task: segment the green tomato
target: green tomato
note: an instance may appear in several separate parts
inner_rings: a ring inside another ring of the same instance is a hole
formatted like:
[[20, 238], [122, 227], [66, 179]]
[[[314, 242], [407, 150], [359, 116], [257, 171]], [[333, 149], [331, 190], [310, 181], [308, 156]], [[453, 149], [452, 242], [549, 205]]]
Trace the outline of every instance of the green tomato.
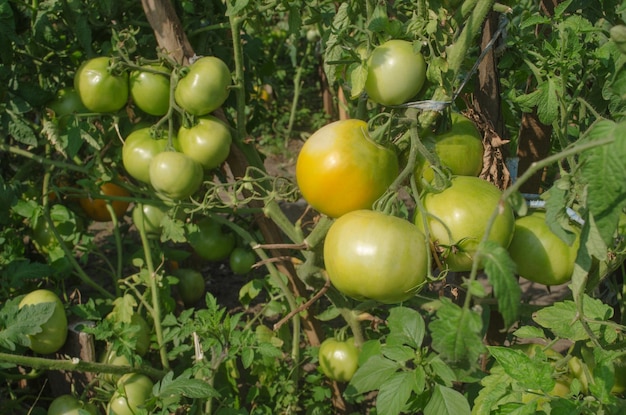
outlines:
[[169, 143], [166, 138], [160, 139], [156, 139], [152, 137], [150, 128], [141, 128], [132, 132], [126, 139], [123, 145], [122, 152], [122, 161], [125, 169], [130, 176], [144, 183], [150, 183], [149, 172], [150, 163], [154, 156], [164, 151]]
[[320, 346], [318, 356], [319, 363], [323, 373], [330, 379], [340, 382], [349, 382], [358, 368], [359, 350], [354, 343], [354, 339], [351, 338], [346, 341], [340, 341], [333, 338], [328, 338]]
[[59, 126], [63, 128], [66, 124], [68, 116], [78, 113], [84, 113], [89, 111], [87, 109], [83, 104], [77, 91], [72, 86], [67, 88], [63, 88], [58, 91], [53, 101], [48, 104], [48, 108], [55, 112], [55, 117], [60, 121]]
[[133, 208], [132, 217], [133, 222], [137, 228], [139, 230], [143, 229], [149, 237], [156, 238], [160, 237], [162, 230], [162, 222], [164, 217], [167, 216], [167, 208], [148, 204], [142, 204], [142, 208], [140, 210], [138, 204]]
[[[57, 397], [51, 403], [48, 409], [47, 415], [80, 415], [85, 412], [93, 415], [97, 415], [97, 408], [92, 404], [88, 403], [84, 403], [74, 396], [69, 394], [65, 394]], [[81, 408], [84, 412], [80, 412]]]
[[229, 155], [232, 139], [230, 131], [228, 126], [217, 118], [209, 115], [206, 115], [197, 119], [197, 123], [191, 127], [181, 127], [178, 132], [178, 143], [182, 152], [202, 165], [204, 169], [209, 170], [217, 167], [223, 163]]
[[218, 58], [213, 56], [206, 56], [197, 60], [189, 66], [189, 71], [178, 83], [175, 89], [175, 100], [178, 105], [189, 113], [197, 116], [206, 115], [220, 107], [225, 101], [229, 94], [229, 89], [232, 82], [230, 70], [226, 64]]
[[128, 76], [126, 73], [119, 75], [111, 74], [110, 67], [111, 59], [108, 57], [97, 57], [84, 62], [76, 72], [74, 80], [74, 87], [78, 93], [81, 101], [88, 110], [93, 112], [100, 113], [116, 112], [125, 106], [129, 95], [129, 87]]
[[184, 154], [176, 151], [163, 151], [153, 157], [150, 163], [149, 170], [150, 183], [156, 191], [167, 199], [176, 200], [180, 200], [185, 199], [194, 194], [200, 187], [203, 181], [203, 170], [201, 164]]
[[[131, 363], [127, 357], [123, 355], [119, 355], [113, 350], [109, 350], [102, 356], [101, 362], [109, 365], [118, 366], [131, 366]], [[122, 375], [120, 375], [109, 373], [103, 373], [102, 378], [107, 382], [115, 385]]]
[[196, 270], [185, 268], [179, 268], [173, 272], [173, 275], [179, 279], [178, 288], [178, 292], [185, 306], [189, 307], [197, 303], [204, 298], [206, 290], [205, 282], [204, 278], [200, 272]]
[[189, 243], [196, 254], [205, 259], [211, 261], [220, 261], [228, 258], [235, 246], [236, 240], [234, 234], [222, 231], [222, 226], [217, 222], [209, 217], [205, 217], [197, 223], [197, 228], [188, 234], [188, 238]]
[[[170, 74], [170, 70], [162, 65], [154, 64], [141, 66], [145, 70], [136, 70], [131, 73], [129, 79], [130, 94], [136, 106], [144, 112], [150, 115], [159, 116], [165, 115], [169, 109], [170, 99], [170, 77], [164, 73]], [[163, 72], [164, 74], [152, 72], [149, 70]]]
[[326, 236], [323, 249], [325, 267], [330, 280], [339, 291], [358, 300], [370, 299], [389, 304], [397, 303], [410, 299], [423, 284], [428, 273], [428, 262], [429, 250], [423, 233], [409, 221], [375, 211], [361, 210], [347, 213], [336, 220], [331, 226]]
[[398, 175], [399, 168], [397, 156], [393, 151], [374, 142], [369, 135], [366, 122], [354, 119], [333, 122], [319, 129], [307, 139], [299, 153], [296, 165], [296, 180], [304, 199], [319, 212], [332, 217], [338, 217], [350, 211], [372, 208], [372, 204], [385, 192]]
[[251, 271], [253, 266], [256, 262], [256, 256], [254, 252], [248, 248], [240, 247], [236, 247], [231, 253], [229, 259], [229, 264], [232, 271], [236, 274], [243, 275], [247, 274]]
[[544, 212], [536, 211], [519, 218], [515, 221], [515, 228], [513, 238], [508, 248], [511, 257], [517, 266], [517, 274], [531, 281], [550, 286], [563, 284], [571, 279], [574, 269], [579, 243], [579, 232], [575, 227], [576, 238], [571, 246], [557, 236], [548, 226]]
[[[50, 209], [49, 213], [53, 224], [60, 236], [62, 241], [70, 248], [79, 240], [82, 227], [82, 223], [75, 213], [63, 205], [59, 204], [55, 204]], [[43, 216], [39, 216], [32, 230], [32, 241], [36, 249], [43, 254], [49, 254], [59, 248], [60, 242], [55, 236], [53, 231], [49, 223]]]
[[[515, 221], [513, 210], [508, 203], [500, 205], [500, 199], [502, 192], [494, 185], [477, 177], [465, 176], [454, 176], [449, 187], [438, 193], [425, 192], [421, 199], [428, 216], [426, 221], [432, 243], [441, 251], [441, 261], [452, 271], [471, 271], [475, 252], [486, 231], [487, 225], [494, 211], [499, 205], [499, 212], [491, 229], [488, 240], [493, 241], [506, 249], [509, 245], [513, 236]], [[424, 231], [424, 219], [418, 211], [415, 217], [415, 224]]]
[[117, 389], [112, 396], [107, 407], [107, 415], [135, 415], [137, 410], [146, 403], [146, 402], [152, 395], [152, 390], [154, 385], [151, 379], [144, 375], [136, 373], [131, 373], [125, 375], [120, 378], [117, 384]]
[[[436, 154], [442, 166], [448, 168], [452, 175], [478, 176], [482, 170], [484, 149], [481, 135], [472, 121], [460, 113], [451, 113], [451, 128], [443, 133], [435, 135], [429, 133], [422, 139], [423, 143], [428, 149]], [[420, 183], [422, 178], [428, 182], [432, 181], [435, 173], [424, 157], [420, 154], [416, 162], [415, 175], [416, 181]]]
[[141, 356], [145, 355], [149, 349], [151, 341], [150, 340], [151, 329], [147, 322], [139, 313], [134, 313], [131, 318], [131, 324], [137, 326], [138, 328], [135, 335], [136, 339], [135, 348], [136, 353]]
[[65, 343], [68, 331], [68, 323], [64, 307], [60, 299], [54, 292], [44, 289], [39, 289], [28, 294], [20, 301], [19, 306], [20, 309], [26, 306], [44, 303], [54, 303], [54, 310], [51, 316], [45, 323], [41, 325], [41, 332], [28, 336], [30, 340], [30, 349], [35, 352], [41, 354], [49, 354], [54, 353], [60, 349]]
[[400, 105], [416, 95], [421, 90], [426, 78], [426, 63], [421, 53], [415, 51], [412, 43], [404, 40], [390, 40], [375, 48], [367, 61], [367, 77], [365, 85], [365, 90], [372, 101], [384, 105]]

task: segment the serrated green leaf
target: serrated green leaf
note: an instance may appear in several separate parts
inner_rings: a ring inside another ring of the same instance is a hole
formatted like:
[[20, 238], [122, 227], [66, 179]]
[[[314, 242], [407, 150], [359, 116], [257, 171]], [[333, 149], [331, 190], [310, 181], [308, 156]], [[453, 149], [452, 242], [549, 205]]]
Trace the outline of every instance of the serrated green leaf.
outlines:
[[351, 97], [351, 99], [357, 99], [361, 94], [363, 92], [368, 74], [367, 66], [366, 62], [361, 62], [363, 63], [353, 65], [350, 70]]
[[397, 363], [378, 355], [374, 355], [359, 367], [355, 373], [349, 384], [356, 392], [360, 394], [379, 389], [383, 383], [389, 379], [401, 366]]
[[205, 381], [198, 379], [193, 379], [186, 375], [182, 375], [176, 378], [173, 378], [173, 372], [169, 372], [154, 389], [158, 391], [156, 396], [164, 398], [175, 397], [186, 397], [194, 399], [213, 398], [218, 397], [219, 393]]
[[494, 241], [482, 241], [479, 247], [484, 265], [484, 269], [490, 283], [493, 287], [495, 296], [498, 301], [498, 308], [503, 317], [506, 327], [511, 326], [516, 320], [519, 314], [519, 309], [521, 297], [521, 290], [518, 282], [515, 277], [516, 265], [509, 255], [507, 250]]
[[337, 65], [329, 64], [329, 62], [338, 61], [341, 57], [343, 52], [340, 41], [344, 31], [349, 27], [350, 23], [349, 2], [342, 2], [336, 12], [331, 26], [333, 29], [330, 34], [326, 43], [324, 58], [324, 69], [330, 85], [335, 85], [336, 79]]
[[226, 16], [235, 16], [239, 14], [242, 10], [246, 8], [249, 3], [249, 0], [229, 0], [227, 3], [227, 7]]
[[388, 325], [390, 332], [389, 336], [399, 340], [399, 344], [405, 344], [415, 349], [419, 348], [421, 346], [426, 330], [424, 321], [421, 315], [415, 310], [405, 307], [395, 307], [390, 310], [388, 321]]
[[376, 407], [378, 415], [396, 415], [400, 414], [406, 405], [412, 393], [413, 388], [413, 373], [404, 371], [395, 373], [380, 386], [376, 401]]
[[550, 363], [542, 360], [532, 359], [521, 350], [498, 346], [488, 346], [489, 353], [494, 357], [508, 375], [515, 380], [526, 389], [541, 390], [547, 393], [553, 389], [555, 385], [555, 381], [552, 376], [553, 369]]
[[506, 397], [511, 395], [510, 391], [511, 379], [506, 373], [502, 367], [498, 365], [492, 368], [489, 375], [481, 379], [480, 383], [482, 386], [474, 402], [474, 406], [472, 408], [472, 414], [475, 415], [491, 414], [501, 400]]
[[382, 33], [386, 32], [389, 24], [389, 19], [387, 15], [387, 5], [377, 5], [373, 12], [370, 20], [368, 26], [368, 31]]
[[573, 1], [574, 0], [564, 0], [566, 1], [559, 2], [555, 8], [554, 11], [554, 17], [558, 19], [560, 18]]
[[545, 338], [545, 333], [541, 328], [532, 326], [523, 326], [513, 332], [513, 335], [521, 339], [532, 338]]
[[14, 352], [16, 345], [29, 346], [30, 344], [29, 335], [34, 335], [42, 331], [41, 326], [49, 320], [57, 306], [54, 302], [50, 302], [27, 305], [18, 310], [18, 300], [13, 300], [5, 304], [1, 311], [0, 322], [0, 347]]
[[382, 352], [385, 357], [391, 360], [404, 363], [415, 358], [415, 350], [407, 346], [398, 344], [390, 345], [388, 339], [388, 343], [382, 348]]
[[433, 393], [424, 410], [424, 415], [469, 415], [471, 412], [469, 404], [466, 398], [462, 394], [455, 390], [441, 385], [435, 385]]
[[546, 16], [538, 15], [533, 15], [527, 19], [523, 20], [520, 25], [520, 28], [523, 29], [529, 27], [533, 27], [537, 25], [549, 24], [550, 22], [550, 18]]

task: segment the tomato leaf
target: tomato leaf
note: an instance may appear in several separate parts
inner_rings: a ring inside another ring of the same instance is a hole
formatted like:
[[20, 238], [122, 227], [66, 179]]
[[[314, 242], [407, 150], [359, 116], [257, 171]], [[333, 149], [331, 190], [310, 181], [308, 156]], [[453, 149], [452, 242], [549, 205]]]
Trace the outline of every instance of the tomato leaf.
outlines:
[[540, 328], [532, 326], [523, 326], [513, 332], [513, 335], [520, 339], [531, 338], [545, 338], [545, 332]]
[[428, 403], [424, 409], [424, 415], [459, 415], [470, 414], [471, 412], [469, 404], [466, 398], [460, 393], [454, 389], [436, 384], [433, 393]]
[[374, 355], [360, 366], [357, 370], [349, 383], [349, 387], [346, 391], [347, 394], [360, 394], [378, 389], [400, 368], [399, 364], [380, 355]]
[[477, 415], [482, 414], [493, 413], [493, 409], [497, 407], [499, 401], [506, 396], [510, 395], [511, 378], [506, 373], [502, 367], [498, 365], [492, 368], [489, 375], [481, 379], [480, 383], [482, 386], [474, 402], [472, 413]]
[[536, 359], [532, 359], [522, 351], [508, 347], [494, 346], [488, 346], [489, 353], [494, 357], [508, 375], [515, 380], [526, 389], [541, 390], [545, 392], [551, 391], [555, 385], [555, 381], [552, 376], [553, 369], [550, 363], [546, 361]]
[[343, 2], [336, 11], [331, 27], [335, 30], [332, 30], [326, 43], [324, 58], [324, 70], [327, 75], [329, 84], [334, 85], [336, 81], [336, 74], [340, 67], [332, 63], [340, 60], [343, 52], [341, 38], [344, 32], [350, 25], [350, 12], [349, 3]]
[[154, 386], [155, 396], [165, 399], [170, 399], [177, 396], [178, 400], [183, 397], [202, 399], [205, 398], [214, 398], [220, 396], [218, 392], [204, 380], [190, 378], [190, 374], [183, 374], [176, 378], [172, 377], [174, 376], [173, 372], [168, 372], [162, 380]]
[[481, 253], [481, 257], [484, 262], [484, 269], [489, 281], [493, 287], [495, 295], [498, 301], [499, 310], [503, 317], [507, 327], [514, 323], [518, 316], [521, 297], [521, 290], [515, 276], [516, 265], [509, 255], [507, 250], [494, 241], [485, 241], [480, 244], [479, 249]]
[[353, 65], [350, 71], [351, 91], [351, 99], [356, 99], [360, 96], [364, 89], [368, 73], [367, 65], [365, 61], [357, 65]]
[[407, 371], [396, 372], [381, 385], [377, 396], [376, 405], [378, 415], [399, 415], [405, 407], [412, 393], [414, 384], [414, 378], [412, 373]]
[[515, 101], [522, 107], [525, 112], [530, 112], [536, 107], [539, 120], [543, 123], [549, 125], [557, 119], [559, 107], [558, 97], [562, 95], [562, 86], [555, 78], [549, 77], [538, 86], [536, 90], [528, 94], [517, 97]]
[[19, 309], [19, 301], [15, 299], [7, 301], [0, 311], [0, 347], [11, 351], [15, 351], [17, 345], [26, 346], [30, 346], [30, 339], [26, 336], [36, 334], [42, 331], [41, 325], [47, 322], [52, 315], [55, 309], [55, 304], [51, 302], [27, 305]]
[[482, 336], [482, 322], [480, 314], [468, 309], [462, 308], [455, 304], [450, 300], [446, 298], [442, 298], [442, 304], [436, 314], [437, 319], [432, 322], [429, 326], [433, 338], [432, 345], [433, 349], [440, 353], [444, 361], [453, 362], [462, 367], [467, 367], [473, 364], [484, 350], [483, 344], [481, 340]]
[[419, 312], [410, 308], [402, 307], [396, 307], [391, 309], [388, 319], [388, 324], [390, 331], [387, 341], [388, 344], [394, 344], [407, 345], [415, 349], [421, 347], [425, 332], [425, 323]]

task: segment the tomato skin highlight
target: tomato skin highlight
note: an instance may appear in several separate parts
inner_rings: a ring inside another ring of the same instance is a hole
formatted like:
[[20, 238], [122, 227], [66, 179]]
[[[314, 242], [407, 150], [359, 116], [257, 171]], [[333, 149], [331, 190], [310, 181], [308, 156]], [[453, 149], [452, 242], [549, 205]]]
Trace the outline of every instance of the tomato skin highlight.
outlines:
[[296, 180], [304, 199], [319, 212], [335, 218], [353, 210], [371, 209], [373, 204], [386, 190], [398, 175], [399, 167], [395, 152], [372, 141], [367, 130], [367, 123], [361, 120], [351, 119], [333, 122], [321, 128], [308, 138], [299, 153], [296, 164]]
[[430, 253], [423, 234], [417, 227], [408, 221], [376, 211], [358, 210], [343, 215], [332, 224], [327, 234], [324, 244], [324, 262], [327, 273], [332, 284], [345, 295], [360, 300], [372, 299], [386, 304], [399, 303], [412, 297], [424, 282], [428, 273], [428, 257]]
[[576, 229], [576, 238], [573, 244], [569, 245], [552, 232], [546, 222], [545, 213], [540, 211], [535, 211], [523, 217], [518, 218], [515, 223], [515, 230], [512, 241], [508, 248], [509, 254], [517, 266], [517, 273], [526, 279], [549, 286], [563, 284], [571, 279], [573, 272], [579, 244], [579, 233]]
[[401, 105], [417, 94], [424, 84], [426, 77], [426, 63], [421, 53], [414, 51], [412, 43], [404, 40], [393, 39], [386, 42], [376, 47], [369, 58], [367, 63], [368, 73], [365, 85], [365, 90], [372, 101], [384, 105]]
[[360, 352], [354, 343], [354, 339], [351, 338], [345, 341], [340, 341], [334, 338], [328, 338], [321, 343], [319, 350], [318, 357], [319, 363], [323, 373], [330, 379], [340, 382], [349, 382], [358, 368], [358, 361]]
[[[493, 212], [500, 202], [501, 192], [496, 186], [477, 177], [467, 176], [454, 176], [449, 187], [438, 193], [426, 192], [422, 197], [423, 206], [429, 215], [427, 219], [430, 238], [434, 244], [449, 250], [442, 260], [451, 271], [468, 271], [472, 269], [473, 258], [476, 250], [485, 233], [487, 224]], [[513, 236], [515, 221], [513, 209], [506, 203], [496, 218], [488, 239], [496, 242], [504, 248], [508, 247]], [[424, 222], [419, 210], [413, 220], [419, 229], [424, 230]]]
[[43, 303], [54, 303], [55, 307], [53, 312], [48, 321], [41, 325], [42, 332], [29, 336], [31, 342], [30, 349], [39, 354], [49, 354], [54, 353], [60, 349], [64, 344], [66, 340], [68, 331], [68, 324], [67, 319], [63, 305], [60, 299], [54, 292], [44, 289], [40, 289], [31, 292], [22, 299], [19, 304], [19, 308], [29, 305], [33, 305]]
[[[112, 220], [111, 216], [107, 208], [105, 199], [95, 197], [88, 197], [80, 198], [79, 201], [81, 207], [90, 218], [96, 221], [107, 222]], [[110, 196], [117, 196], [130, 197], [130, 193], [125, 189], [115, 184], [116, 183], [107, 182], [100, 187], [101, 195]], [[116, 200], [112, 200], [111, 203], [113, 210], [117, 218], [119, 219], [124, 215], [130, 204], [128, 201]]]
[[175, 101], [183, 109], [191, 114], [198, 116], [205, 115], [219, 108], [227, 99], [230, 91], [229, 88], [232, 82], [230, 70], [226, 64], [219, 58], [212, 56], [206, 56], [197, 60], [189, 66], [189, 71], [186, 76], [180, 79], [175, 89]]
[[168, 199], [179, 200], [185, 199], [195, 193], [201, 185], [203, 180], [203, 171], [202, 167], [199, 163], [182, 153], [175, 151], [164, 151], [154, 156], [150, 162], [149, 169], [150, 182], [154, 189], [163, 196]]
[[74, 86], [80, 97], [81, 101], [88, 110], [97, 113], [104, 113], [115, 112], [123, 108], [127, 104], [129, 93], [129, 84], [127, 73], [117, 76], [109, 72], [109, 67], [111, 59], [108, 57], [98, 57], [89, 60], [83, 63], [76, 72], [74, 80]]
[[[136, 106], [144, 112], [150, 115], [157, 116], [161, 116], [166, 114], [169, 108], [170, 94], [170, 80], [168, 76], [143, 70], [136, 70], [130, 73], [129, 82], [130, 94]], [[155, 64], [141, 66], [142, 68], [155, 70], [170, 73], [169, 69], [161, 65]]]
[[209, 115], [205, 115], [197, 120], [197, 124], [188, 128], [183, 126], [179, 129], [178, 136], [178, 143], [181, 151], [188, 156], [201, 164], [206, 171], [220, 166], [227, 158], [230, 152], [232, 137], [228, 126], [217, 118]]

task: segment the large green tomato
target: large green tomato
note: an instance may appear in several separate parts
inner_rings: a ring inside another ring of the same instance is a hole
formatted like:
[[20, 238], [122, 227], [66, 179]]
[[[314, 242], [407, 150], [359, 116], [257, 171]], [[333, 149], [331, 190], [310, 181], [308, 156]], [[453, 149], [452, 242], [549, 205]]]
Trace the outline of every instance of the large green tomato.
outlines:
[[[494, 185], [477, 177], [465, 176], [454, 176], [449, 187], [438, 193], [426, 192], [422, 197], [422, 203], [428, 215], [426, 219], [431, 240], [437, 247], [443, 249], [442, 260], [451, 271], [471, 271], [474, 254], [480, 242], [485, 234], [487, 225], [493, 212], [498, 208], [498, 214], [492, 227], [488, 239], [497, 243], [506, 249], [509, 245], [514, 233], [515, 219], [513, 210], [507, 203], [500, 205], [501, 191]], [[424, 231], [424, 221], [422, 215], [418, 211], [415, 218], [415, 224]]]
[[41, 325], [41, 332], [33, 335], [29, 335], [30, 343], [30, 349], [37, 353], [44, 354], [56, 353], [64, 344], [66, 340], [68, 331], [68, 324], [67, 319], [63, 305], [60, 299], [54, 292], [44, 289], [39, 289], [28, 294], [20, 301], [19, 306], [20, 309], [26, 306], [44, 303], [54, 303], [54, 312], [47, 321]]
[[129, 86], [128, 75], [125, 73], [118, 75], [111, 73], [110, 68], [110, 57], [97, 57], [84, 62], [77, 71], [74, 80], [74, 87], [78, 93], [82, 102], [87, 109], [93, 112], [100, 113], [116, 112], [125, 106], [129, 95]]
[[551, 231], [546, 221], [545, 213], [540, 211], [535, 211], [523, 217], [518, 218], [515, 222], [515, 229], [513, 238], [508, 248], [511, 257], [517, 266], [517, 274], [529, 280], [549, 286], [564, 284], [571, 279], [573, 272], [579, 244], [579, 233], [576, 229], [576, 238], [574, 243], [570, 246]]
[[112, 396], [107, 409], [107, 415], [134, 415], [141, 405], [142, 407], [152, 395], [152, 389], [154, 385], [151, 379], [144, 375], [136, 373], [132, 373], [124, 375], [120, 378], [117, 384], [117, 389]]
[[327, 338], [320, 346], [318, 356], [320, 366], [323, 372], [329, 379], [341, 382], [349, 382], [358, 368], [359, 350], [354, 343], [354, 339], [351, 338], [346, 341], [342, 341], [332, 338]]
[[82, 413], [88, 413], [92, 415], [97, 415], [97, 408], [93, 405], [84, 403], [74, 396], [69, 394], [65, 394], [57, 397], [52, 401], [48, 409], [47, 415], [81, 415]]
[[235, 246], [236, 240], [234, 234], [222, 231], [222, 226], [217, 222], [209, 217], [205, 217], [197, 223], [197, 229], [189, 233], [187, 238], [193, 250], [201, 257], [210, 261], [220, 261], [228, 258]]
[[[170, 70], [162, 65], [154, 64], [149, 65], [144, 65], [141, 70], [136, 70], [131, 73], [129, 78], [130, 94], [136, 106], [144, 112], [150, 115], [159, 116], [166, 114], [169, 108], [170, 100], [170, 79], [168, 75]], [[152, 71], [164, 72], [160, 74]]]
[[348, 212], [361, 209], [371, 209], [373, 204], [386, 190], [398, 175], [398, 159], [393, 151], [374, 142], [370, 137], [367, 130], [367, 123], [361, 120], [351, 119], [333, 122], [319, 129], [306, 140], [298, 156], [296, 166], [296, 175], [297, 183], [305, 200], [318, 211], [331, 217], [339, 217]]
[[175, 151], [164, 151], [154, 156], [150, 163], [149, 170], [150, 183], [156, 191], [166, 198], [174, 200], [182, 200], [194, 194], [201, 186], [203, 179], [203, 170], [201, 164], [182, 153]]
[[193, 305], [204, 298], [206, 287], [204, 278], [200, 272], [196, 270], [187, 268], [179, 268], [173, 272], [173, 275], [179, 279], [178, 287], [178, 292], [184, 304], [188, 307]]
[[232, 82], [231, 74], [229, 68], [223, 61], [216, 57], [212, 56], [206, 56], [197, 60], [190, 65], [188, 73], [179, 81], [175, 89], [175, 100], [178, 105], [186, 111], [197, 116], [205, 115], [219, 108], [225, 101], [229, 94], [229, 89]]
[[151, 136], [151, 129], [147, 127], [133, 131], [125, 140], [122, 150], [122, 160], [124, 167], [128, 174], [137, 180], [146, 183], [150, 183], [149, 172], [149, 166], [152, 159], [155, 155], [164, 151], [168, 144], [167, 138], [156, 139]]
[[229, 155], [232, 138], [228, 126], [217, 118], [210, 115], [206, 115], [197, 119], [197, 123], [189, 128], [183, 126], [179, 129], [178, 136], [178, 143], [181, 151], [188, 156], [200, 163], [204, 169], [209, 170], [217, 167], [223, 163]]
[[380, 212], [367, 210], [359, 210], [347, 213], [336, 220], [329, 229], [324, 244], [324, 261], [326, 270], [332, 284], [341, 292], [358, 300], [370, 299], [389, 304], [402, 302], [412, 297], [424, 282], [428, 273], [428, 262], [429, 250], [423, 234], [415, 225], [401, 218], [386, 215]]
[[365, 86], [365, 90], [372, 101], [384, 105], [399, 105], [404, 103], [414, 96], [421, 90], [426, 78], [426, 63], [421, 53], [414, 50], [413, 43], [403, 40], [390, 40], [376, 47], [369, 58], [367, 64], [368, 71]]
[[[452, 175], [478, 176], [482, 170], [484, 149], [481, 135], [472, 121], [460, 113], [451, 113], [451, 128], [442, 134], [428, 134], [422, 139], [423, 143], [428, 149], [436, 154], [442, 166], [448, 168]], [[434, 172], [421, 153], [416, 162], [415, 176], [418, 183], [423, 179], [430, 183], [434, 177]]]

